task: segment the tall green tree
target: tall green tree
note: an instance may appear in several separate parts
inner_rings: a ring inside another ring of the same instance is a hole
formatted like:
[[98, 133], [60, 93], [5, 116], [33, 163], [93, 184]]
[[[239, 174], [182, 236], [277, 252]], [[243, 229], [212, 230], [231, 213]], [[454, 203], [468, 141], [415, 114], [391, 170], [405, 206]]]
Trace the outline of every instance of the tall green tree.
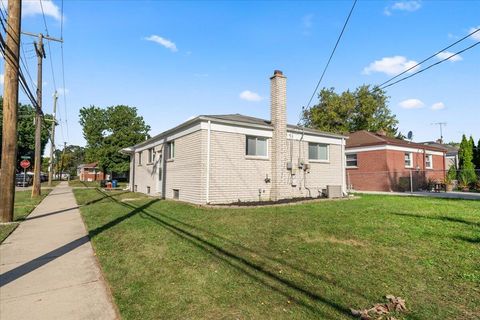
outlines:
[[86, 162], [98, 162], [101, 169], [105, 172], [123, 173], [129, 171], [129, 157], [120, 153], [121, 149], [141, 142], [149, 137], [150, 126], [146, 125], [143, 117], [139, 116], [136, 108], [123, 105], [118, 105], [103, 109], [95, 106], [85, 107], [80, 110], [80, 123], [83, 128], [83, 133], [87, 143], [85, 155]]
[[472, 136], [468, 141], [465, 135], [463, 135], [462, 140], [460, 144], [459, 155], [459, 164], [460, 171], [459, 176], [459, 180], [464, 181], [467, 183], [474, 183], [477, 179], [475, 171], [475, 167], [473, 163], [473, 140]]
[[[17, 168], [23, 170], [19, 166], [19, 160], [21, 156], [29, 156], [31, 157], [30, 161], [33, 168], [34, 162], [35, 138], [35, 126], [34, 122], [35, 114], [35, 108], [29, 105], [24, 105], [19, 103], [18, 108], [17, 135]], [[43, 154], [50, 135], [51, 123], [53, 119], [52, 115], [48, 114], [44, 114], [44, 120], [42, 121], [41, 140], [41, 154]], [[0, 97], [0, 140], [2, 140], [3, 114], [3, 97]], [[1, 149], [2, 147], [0, 142], [0, 158], [1, 156]]]
[[312, 107], [303, 109], [303, 114], [302, 121], [305, 126], [331, 132], [342, 133], [347, 133], [362, 130], [366, 130], [374, 132], [384, 130], [390, 136], [398, 136], [398, 121], [395, 116], [388, 107], [388, 98], [383, 90], [376, 87], [371, 88], [368, 84], [359, 87], [353, 92], [349, 90], [340, 93], [336, 93], [334, 88], [323, 88], [319, 94], [319, 102]]
[[474, 150], [474, 162], [476, 169], [480, 170], [480, 139], [479, 139], [477, 144]]

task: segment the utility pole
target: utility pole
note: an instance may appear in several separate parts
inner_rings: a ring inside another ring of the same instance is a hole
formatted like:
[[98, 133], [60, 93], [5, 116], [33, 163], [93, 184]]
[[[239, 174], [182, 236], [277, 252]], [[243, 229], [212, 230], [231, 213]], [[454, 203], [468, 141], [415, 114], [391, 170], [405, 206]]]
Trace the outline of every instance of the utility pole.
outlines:
[[445, 126], [448, 124], [445, 122], [438, 122], [436, 123], [431, 123], [431, 125], [438, 125], [440, 130], [440, 143], [443, 143], [443, 126]]
[[20, 41], [21, 19], [21, 1], [13, 0], [8, 0], [8, 15], [5, 50], [4, 49], [5, 64], [3, 106], [2, 153], [0, 173], [0, 222], [9, 222], [13, 221], [15, 191], [16, 160], [17, 150], [17, 122], [18, 100], [19, 70], [19, 57]]
[[55, 136], [56, 116], [56, 107], [58, 96], [56, 90], [53, 96], [54, 100], [53, 107], [53, 120], [51, 130], [51, 136], [50, 140], [51, 144], [50, 152], [49, 171], [49, 175], [48, 186], [50, 187], [52, 186], [53, 168], [53, 157], [55, 149]]
[[36, 109], [35, 120], [35, 142], [34, 165], [34, 176], [33, 181], [32, 192], [31, 196], [36, 197], [41, 195], [41, 181], [40, 177], [41, 167], [41, 140], [42, 118], [41, 114], [42, 104], [42, 86], [43, 80], [42, 76], [43, 60], [46, 56], [43, 44], [43, 35], [39, 33], [38, 39], [38, 43], [34, 42], [35, 49], [37, 56], [37, 100], [38, 108]]
[[26, 32], [21, 33], [38, 38], [38, 43], [34, 42], [35, 49], [37, 56], [37, 63], [38, 67], [37, 74], [37, 106], [35, 120], [35, 144], [34, 167], [34, 176], [31, 196], [34, 197], [40, 196], [41, 192], [41, 181], [40, 177], [41, 167], [41, 140], [42, 118], [42, 82], [43, 84], [42, 76], [43, 60], [46, 56], [43, 43], [43, 39], [61, 42], [63, 42], [63, 40], [50, 37], [49, 35], [45, 36], [41, 33], [37, 34]]
[[60, 173], [60, 181], [62, 181], [63, 171], [64, 161], [66, 146], [66, 142], [64, 142], [64, 146], [62, 154], [61, 162]]

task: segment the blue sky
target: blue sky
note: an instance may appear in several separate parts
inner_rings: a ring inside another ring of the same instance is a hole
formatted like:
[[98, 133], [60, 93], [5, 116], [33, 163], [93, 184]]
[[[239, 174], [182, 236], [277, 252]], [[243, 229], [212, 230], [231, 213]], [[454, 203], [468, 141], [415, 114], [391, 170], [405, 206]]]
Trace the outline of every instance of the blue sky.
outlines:
[[[64, 23], [65, 91], [62, 84], [60, 46], [52, 41], [51, 48], [56, 85], [66, 96], [66, 109], [62, 95], [58, 101], [62, 126], [57, 128], [58, 143], [85, 145], [78, 119], [78, 110], [84, 106], [94, 105], [104, 107], [119, 104], [135, 106], [152, 129], [152, 135], [172, 127], [195, 115], [233, 113], [269, 118], [269, 78], [275, 69], [281, 69], [288, 78], [288, 121], [297, 124], [301, 107], [307, 103], [337, 38], [351, 5], [352, 1], [265, 2], [73, 1], [64, 0]], [[470, 29], [480, 27], [480, 1], [365, 1], [359, 0], [340, 44], [321, 85], [339, 90], [354, 89], [361, 84], [378, 84], [388, 79], [397, 72], [421, 60], [469, 33]], [[387, 89], [391, 108], [398, 118], [402, 132], [414, 131], [414, 141], [433, 140], [439, 137], [438, 127], [432, 122], [447, 122], [444, 132], [445, 141], [459, 140], [462, 132], [480, 139], [480, 45], [460, 55], [459, 61], [448, 61]], [[34, 1], [24, 1], [23, 31], [45, 32], [40, 6]], [[60, 37], [61, 0], [42, 2], [50, 35]], [[54, 87], [49, 58], [44, 61], [44, 109], [51, 112]], [[23, 36], [22, 41], [31, 75], [35, 78], [36, 64], [31, 38]], [[455, 52], [480, 41], [480, 31], [476, 39], [467, 39], [448, 51]]]

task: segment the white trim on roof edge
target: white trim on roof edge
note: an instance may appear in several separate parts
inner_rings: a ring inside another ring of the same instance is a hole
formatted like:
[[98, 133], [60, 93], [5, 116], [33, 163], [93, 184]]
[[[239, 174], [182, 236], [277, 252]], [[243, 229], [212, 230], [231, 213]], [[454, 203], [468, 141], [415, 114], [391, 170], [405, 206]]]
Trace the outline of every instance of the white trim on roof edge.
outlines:
[[[399, 151], [408, 152], [423, 153], [424, 149], [422, 148], [413, 148], [405, 147], [390, 145], [374, 145], [376, 146], [372, 146], [356, 147], [348, 148], [344, 151], [348, 154], [349, 153], [354, 153], [371, 151], [382, 150], [388, 150]], [[426, 154], [438, 155], [442, 156], [445, 154], [441, 152], [425, 149]]]

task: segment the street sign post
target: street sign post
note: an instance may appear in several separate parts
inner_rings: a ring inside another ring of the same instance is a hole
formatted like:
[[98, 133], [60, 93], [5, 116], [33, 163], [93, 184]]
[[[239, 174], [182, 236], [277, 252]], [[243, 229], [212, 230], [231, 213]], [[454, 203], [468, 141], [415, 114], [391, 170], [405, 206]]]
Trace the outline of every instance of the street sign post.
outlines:
[[[26, 169], [30, 167], [30, 161], [26, 159], [25, 159], [20, 162], [20, 166], [24, 169], [23, 182], [23, 187], [25, 187], [26, 173]], [[24, 157], [24, 156], [22, 156], [22, 160]], [[26, 157], [30, 158], [31, 157], [27, 156]]]

